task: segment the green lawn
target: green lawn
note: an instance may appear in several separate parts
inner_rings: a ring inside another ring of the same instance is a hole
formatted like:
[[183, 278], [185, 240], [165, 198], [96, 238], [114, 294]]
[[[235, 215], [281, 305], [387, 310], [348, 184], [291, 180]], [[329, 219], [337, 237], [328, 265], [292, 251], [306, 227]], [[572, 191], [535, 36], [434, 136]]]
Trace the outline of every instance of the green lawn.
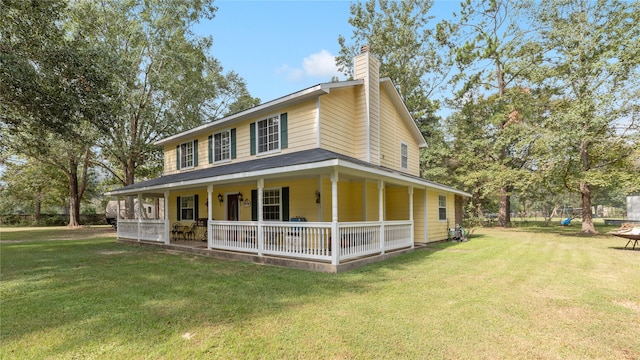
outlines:
[[[577, 234], [579, 227], [555, 228], [478, 229], [467, 243], [444, 243], [349, 272], [336, 275], [233, 262], [115, 243], [112, 235], [85, 240], [51, 241], [31, 239], [28, 231], [3, 232], [0, 244], [0, 359], [30, 359], [134, 359], [251, 358], [274, 359], [371, 359], [375, 358], [444, 359], [482, 358], [489, 359], [585, 359], [640, 359], [640, 251], [621, 250], [627, 241], [607, 235], [586, 238]], [[50, 238], [68, 238], [61, 229]]]

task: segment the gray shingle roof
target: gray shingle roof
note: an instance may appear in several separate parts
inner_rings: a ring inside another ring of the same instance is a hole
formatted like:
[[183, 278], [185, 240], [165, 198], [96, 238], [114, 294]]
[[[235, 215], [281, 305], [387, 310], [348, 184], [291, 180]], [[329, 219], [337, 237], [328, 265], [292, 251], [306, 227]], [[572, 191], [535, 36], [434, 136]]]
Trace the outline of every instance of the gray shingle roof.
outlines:
[[469, 196], [470, 195], [444, 185], [437, 184], [415, 176], [372, 164], [361, 160], [320, 148], [313, 148], [315, 149], [306, 150], [251, 160], [206, 168], [198, 170], [187, 171], [163, 176], [127, 186], [115, 189], [107, 193], [107, 195], [130, 192], [139, 189], [157, 188], [165, 185], [182, 183], [197, 180], [217, 177], [239, 173], [249, 173], [259, 171], [275, 169], [282, 167], [310, 164], [336, 159], [346, 161], [355, 165], [367, 167], [373, 169], [380, 170], [390, 174], [397, 174], [414, 181], [418, 181], [428, 186], [430, 185], [445, 189], [449, 189], [454, 192]]

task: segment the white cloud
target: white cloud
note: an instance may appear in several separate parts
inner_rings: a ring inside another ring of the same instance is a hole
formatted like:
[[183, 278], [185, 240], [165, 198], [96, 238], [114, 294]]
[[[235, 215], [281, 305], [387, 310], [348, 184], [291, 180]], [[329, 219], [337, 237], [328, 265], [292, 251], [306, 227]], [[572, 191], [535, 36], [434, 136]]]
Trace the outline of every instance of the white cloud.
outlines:
[[276, 70], [276, 74], [280, 74], [284, 75], [285, 79], [288, 81], [292, 81], [292, 82], [301, 80], [302, 79], [304, 75], [302, 70], [297, 68], [293, 68], [288, 65], [285, 64]]
[[326, 50], [322, 49], [319, 53], [312, 54], [307, 57], [303, 59], [303, 67], [307, 76], [325, 77], [338, 76], [338, 69], [335, 63], [335, 57], [330, 53]]
[[276, 73], [283, 76], [288, 81], [299, 81], [306, 77], [322, 78], [323, 81], [329, 81], [334, 76], [340, 77], [341, 75], [335, 63], [335, 57], [328, 51], [323, 49], [320, 52], [312, 54], [304, 58], [302, 62], [302, 68], [292, 67], [286, 64], [277, 69]]

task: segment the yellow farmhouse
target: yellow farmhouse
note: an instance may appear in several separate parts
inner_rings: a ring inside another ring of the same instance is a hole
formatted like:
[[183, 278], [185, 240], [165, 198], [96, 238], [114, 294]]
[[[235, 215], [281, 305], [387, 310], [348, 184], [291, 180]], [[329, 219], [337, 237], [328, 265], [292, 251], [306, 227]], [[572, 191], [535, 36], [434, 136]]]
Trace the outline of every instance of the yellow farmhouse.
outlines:
[[354, 60], [354, 80], [319, 84], [156, 142], [164, 148], [164, 173], [161, 177], [110, 191], [107, 195], [130, 199], [117, 204], [154, 203], [158, 209], [148, 213], [138, 207], [134, 210], [118, 209], [117, 235], [120, 240], [157, 244], [212, 256], [331, 272], [338, 272], [405, 252], [430, 242], [448, 239], [448, 229], [461, 221], [462, 199], [470, 194], [419, 178], [419, 151], [427, 144], [390, 79], [379, 77], [379, 63], [366, 46]]

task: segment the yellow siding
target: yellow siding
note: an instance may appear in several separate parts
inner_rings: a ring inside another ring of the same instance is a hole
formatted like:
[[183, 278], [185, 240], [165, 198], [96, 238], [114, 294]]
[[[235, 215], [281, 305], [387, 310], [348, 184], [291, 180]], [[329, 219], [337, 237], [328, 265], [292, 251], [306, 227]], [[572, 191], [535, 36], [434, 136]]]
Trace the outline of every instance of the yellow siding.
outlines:
[[[338, 215], [339, 221], [349, 222], [360, 221], [378, 221], [378, 196], [377, 183], [369, 181], [340, 179], [338, 183], [338, 190], [339, 202]], [[322, 221], [331, 222], [332, 208], [331, 181], [327, 176], [322, 179]]]
[[[454, 215], [454, 195], [450, 193], [440, 192], [433, 190], [427, 190], [427, 213], [428, 239], [430, 241], [447, 240], [447, 227], [453, 227]], [[447, 217], [449, 222], [445, 221], [440, 221], [438, 218], [438, 195], [446, 195], [447, 199]]]
[[[198, 167], [186, 169], [179, 171], [187, 171], [228, 164], [232, 162], [238, 162], [250, 160], [260, 157], [279, 155], [292, 152], [311, 149], [317, 147], [317, 112], [315, 99], [282, 109], [271, 114], [260, 116], [238, 123], [195, 135], [190, 139], [167, 143], [164, 147], [164, 175], [176, 173], [176, 146], [187, 141], [198, 139]], [[273, 115], [287, 112], [288, 147], [278, 152], [265, 155], [250, 155], [250, 124]], [[208, 136], [229, 129], [236, 128], [236, 159], [218, 163], [208, 164]]]
[[391, 187], [386, 189], [385, 193], [387, 206], [386, 215], [386, 220], [390, 221], [401, 220], [409, 220], [410, 216], [409, 211], [409, 199], [408, 188], [404, 187]]
[[425, 191], [421, 189], [414, 189], [413, 200], [414, 198], [414, 205], [413, 210], [414, 214], [414, 243], [425, 243], [425, 210], [424, 201]]
[[380, 221], [379, 216], [379, 194], [377, 182], [369, 181], [366, 184], [366, 221]]
[[356, 156], [355, 149], [362, 144], [362, 138], [365, 134], [364, 129], [355, 122], [356, 118], [354, 110], [354, 99], [355, 93], [353, 88], [341, 90], [333, 90], [330, 94], [320, 97], [320, 105], [321, 147], [325, 149], [350, 156]]
[[[415, 176], [419, 176], [419, 152], [418, 143], [412, 135], [403, 119], [401, 118], [388, 95], [382, 91], [381, 102], [381, 127], [381, 143], [382, 147], [381, 152], [381, 165], [387, 167], [411, 174]], [[401, 143], [407, 144], [408, 148], [408, 170], [402, 169], [400, 159]]]

